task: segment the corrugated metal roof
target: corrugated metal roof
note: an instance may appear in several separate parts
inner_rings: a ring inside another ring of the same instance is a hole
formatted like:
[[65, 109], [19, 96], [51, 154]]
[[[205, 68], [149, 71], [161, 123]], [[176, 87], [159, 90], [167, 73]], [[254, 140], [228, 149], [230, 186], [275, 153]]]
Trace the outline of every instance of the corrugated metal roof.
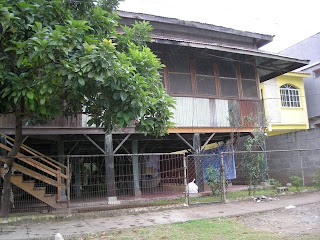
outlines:
[[[152, 35], [152, 40], [153, 38], [154, 42], [159, 42], [156, 40], [161, 40], [168, 41], [168, 44], [171, 40], [173, 42], [180, 43], [193, 44], [188, 46], [193, 47], [202, 48], [206, 48], [204, 47], [209, 46], [209, 49], [216, 50], [223, 50], [222, 48], [237, 51], [234, 53], [240, 53], [239, 51], [243, 52], [243, 54], [248, 54], [248, 52], [259, 55], [260, 56], [265, 56], [265, 57], [269, 56], [276, 57], [280, 59], [285, 59], [290, 61], [300, 62], [304, 64], [308, 64], [308, 60], [303, 60], [290, 57], [282, 55], [275, 53], [271, 53], [266, 51], [255, 49], [244, 48], [227, 45], [214, 43], [203, 42], [186, 39], [177, 38], [173, 37], [165, 37], [157, 35]], [[211, 45], [212, 48], [210, 48]], [[222, 49], [217, 49], [220, 48]]]
[[212, 31], [220, 32], [225, 33], [252, 38], [256, 39], [257, 41], [258, 42], [262, 42], [259, 44], [259, 48], [260, 47], [272, 41], [274, 36], [272, 35], [263, 34], [246, 31], [243, 31], [216, 25], [206, 23], [202, 23], [193, 21], [180, 20], [180, 19], [165, 17], [142, 13], [138, 13], [123, 11], [118, 11], [118, 15], [121, 17], [126, 18], [130, 18], [138, 20], [143, 20], [147, 21], [154, 22], [164, 23], [190, 27], [200, 29], [204, 29]]

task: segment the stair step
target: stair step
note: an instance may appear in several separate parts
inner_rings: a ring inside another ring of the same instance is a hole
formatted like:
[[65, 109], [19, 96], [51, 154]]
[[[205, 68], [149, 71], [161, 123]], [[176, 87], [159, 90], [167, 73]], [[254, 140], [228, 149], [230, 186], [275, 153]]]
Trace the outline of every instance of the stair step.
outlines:
[[35, 183], [35, 181], [33, 180], [24, 180], [23, 183]]
[[23, 174], [18, 173], [17, 175], [16, 173], [11, 176], [23, 176]]
[[51, 197], [56, 196], [56, 194], [45, 194], [45, 197]]
[[46, 187], [34, 187], [34, 190], [46, 190]]

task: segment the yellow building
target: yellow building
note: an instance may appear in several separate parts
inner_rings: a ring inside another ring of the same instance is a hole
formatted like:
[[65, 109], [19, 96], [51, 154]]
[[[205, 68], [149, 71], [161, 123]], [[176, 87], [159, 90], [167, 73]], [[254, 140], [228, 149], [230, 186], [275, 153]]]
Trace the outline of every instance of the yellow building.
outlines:
[[270, 80], [264, 82], [260, 84], [265, 111], [268, 123], [268, 127], [267, 132], [268, 136], [276, 135], [291, 132], [302, 130], [309, 129], [308, 117], [303, 78], [309, 77], [309, 74], [290, 72]]

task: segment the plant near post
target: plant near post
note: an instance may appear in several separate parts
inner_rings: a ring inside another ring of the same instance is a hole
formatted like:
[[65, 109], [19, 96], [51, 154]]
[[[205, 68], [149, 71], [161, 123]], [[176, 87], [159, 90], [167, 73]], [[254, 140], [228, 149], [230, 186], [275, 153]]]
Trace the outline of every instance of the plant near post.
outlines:
[[124, 27], [121, 35], [116, 31], [118, 17], [115, 10], [118, 5], [118, 0], [77, 1], [67, 0], [36, 0], [0, 0], [0, 115], [14, 114], [15, 118], [15, 142], [5, 161], [9, 169], [4, 178], [4, 191], [2, 209], [2, 216], [9, 216], [9, 196], [11, 188], [11, 170], [16, 156], [20, 149], [23, 140], [22, 131], [24, 121], [33, 124], [43, 123], [58, 116], [74, 116], [78, 114], [86, 114], [90, 116], [89, 124], [104, 128], [107, 133], [115, 129], [122, 128], [134, 123], [137, 131], [160, 136], [166, 134], [168, 127], [173, 125], [170, 120], [174, 106], [174, 100], [167, 95], [161, 83], [158, 69], [163, 67], [159, 60], [146, 45], [151, 40], [148, 31], [152, 28], [147, 22], [137, 23], [130, 27]]
[[292, 176], [288, 178], [290, 179], [292, 186], [294, 186], [295, 187], [297, 191], [301, 189], [303, 185], [303, 179], [300, 177], [296, 176]]
[[242, 155], [242, 166], [244, 170], [245, 175], [248, 186], [248, 193], [250, 197], [254, 193], [255, 193], [257, 185], [261, 182], [262, 178], [266, 171], [265, 168], [265, 153], [253, 153], [252, 151], [256, 150], [263, 145], [266, 138], [264, 128], [260, 127], [256, 127], [252, 136], [248, 138], [244, 144], [246, 152]]
[[213, 165], [211, 165], [207, 168], [206, 169], [206, 176], [205, 178], [211, 190], [213, 195], [216, 195], [217, 193], [218, 190], [219, 192], [221, 188], [220, 173], [219, 171], [215, 169]]

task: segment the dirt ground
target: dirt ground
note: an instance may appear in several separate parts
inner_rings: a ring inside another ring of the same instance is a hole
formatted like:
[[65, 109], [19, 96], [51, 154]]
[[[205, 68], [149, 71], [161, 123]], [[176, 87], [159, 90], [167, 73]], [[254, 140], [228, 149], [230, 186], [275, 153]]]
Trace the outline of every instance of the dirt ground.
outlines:
[[285, 209], [285, 208], [257, 214], [237, 217], [237, 220], [249, 227], [258, 230], [262, 230], [275, 232], [293, 236], [315, 235], [316, 236], [318, 235], [320, 240], [320, 201], [319, 203], [313, 204], [301, 205], [291, 209]]

